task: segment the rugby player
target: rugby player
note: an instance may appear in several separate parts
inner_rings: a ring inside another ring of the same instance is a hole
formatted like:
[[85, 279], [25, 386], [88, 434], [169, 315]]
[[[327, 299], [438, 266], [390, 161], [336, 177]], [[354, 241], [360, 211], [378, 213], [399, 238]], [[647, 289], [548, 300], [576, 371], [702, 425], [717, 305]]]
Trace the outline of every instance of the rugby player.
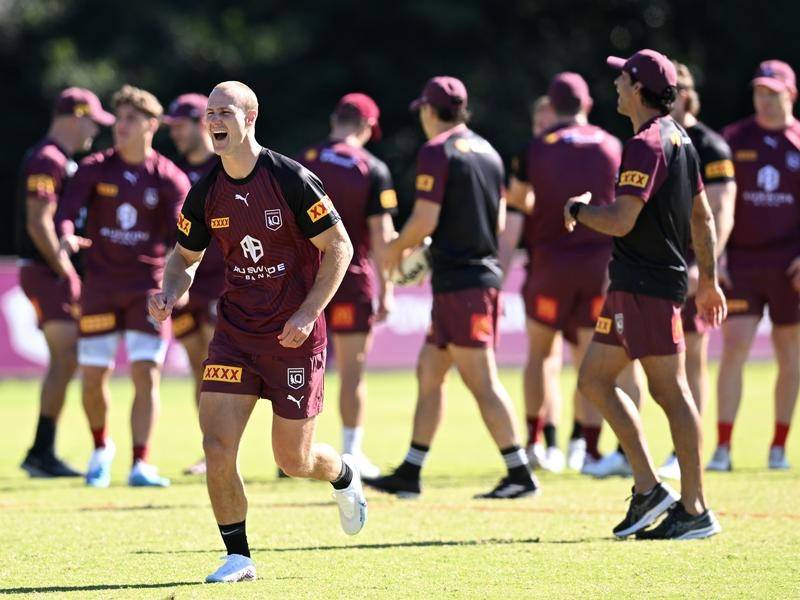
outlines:
[[[186, 304], [172, 311], [172, 333], [181, 343], [186, 351], [195, 382], [195, 400], [198, 407], [203, 367], [216, 320], [216, 305], [224, 286], [224, 261], [217, 243], [212, 240], [196, 273], [191, 293]], [[205, 121], [207, 96], [195, 93], [188, 93], [180, 96], [171, 103], [163, 120], [169, 127], [170, 136], [181, 156], [177, 164], [194, 185], [218, 163], [219, 159], [214, 152]], [[183, 474], [200, 475], [206, 473], [205, 460], [202, 459], [185, 470]]]
[[74, 477], [82, 475], [55, 455], [56, 426], [64, 403], [67, 386], [77, 367], [75, 348], [78, 332], [75, 314], [81, 291], [81, 281], [66, 252], [61, 250], [54, 222], [57, 205], [65, 184], [77, 167], [71, 157], [74, 153], [89, 151], [100, 126], [113, 125], [114, 117], [103, 109], [96, 95], [87, 89], [73, 87], [63, 90], [56, 99], [51, 123], [46, 136], [26, 153], [20, 172], [16, 217], [16, 241], [19, 266], [20, 285], [33, 306], [48, 348], [49, 360], [40, 393], [39, 415], [34, 442], [20, 467], [33, 477]]
[[[604, 206], [589, 205], [589, 193], [570, 199], [564, 206], [565, 225], [570, 232], [579, 224], [614, 237], [609, 273], [611, 284], [592, 339], [581, 366], [578, 381], [581, 392], [598, 407], [619, 438], [633, 471], [634, 487], [627, 516], [612, 530], [620, 539], [632, 535], [652, 539], [697, 539], [722, 531], [716, 516], [707, 508], [703, 491], [701, 425], [686, 379], [684, 363], [685, 346], [679, 312], [688, 292], [687, 253], [691, 237], [699, 271], [698, 287], [695, 298], [698, 311], [712, 326], [718, 326], [725, 317], [725, 299], [717, 282], [714, 224], [701, 179], [699, 160], [687, 133], [668, 115], [676, 98], [677, 73], [669, 58], [652, 50], [641, 50], [626, 60], [610, 56], [607, 64], [621, 71], [615, 82], [618, 95], [618, 112], [630, 118], [635, 134], [624, 146], [615, 202]], [[647, 448], [640, 416], [630, 399], [615, 385], [616, 376], [634, 359], [639, 359], [646, 375], [651, 394], [667, 415], [681, 470], [681, 496], [659, 480]], [[644, 530], [666, 511], [668, 515], [654, 529]]]
[[497, 237], [503, 226], [505, 203], [503, 196], [504, 171], [501, 159], [489, 143], [468, 128], [467, 90], [461, 80], [441, 75], [428, 81], [419, 97], [409, 107], [418, 112], [421, 125], [428, 140], [418, 154], [415, 203], [412, 214], [397, 238], [387, 246], [383, 268], [390, 274], [398, 267], [405, 250], [418, 246], [427, 235], [431, 236], [433, 302], [431, 327], [418, 359], [418, 396], [411, 443], [405, 460], [392, 474], [367, 481], [370, 486], [400, 496], [416, 496], [421, 492], [420, 473], [443, 414], [446, 376], [452, 365], [456, 366], [465, 384], [477, 401], [483, 419], [504, 459], [509, 474], [493, 489], [480, 498], [517, 498], [536, 493], [538, 486], [530, 472], [527, 455], [519, 445], [510, 399], [498, 377], [494, 351], [496, 345], [502, 275], [497, 258]]
[[734, 223], [726, 249], [731, 287], [729, 291], [731, 317], [723, 327], [723, 350], [717, 384], [718, 402], [718, 430], [717, 447], [707, 469], [717, 471], [731, 471], [731, 434], [741, 398], [743, 368], [764, 310], [768, 306], [772, 329], [771, 337], [778, 368], [775, 390], [775, 427], [768, 457], [768, 466], [772, 469], [789, 469], [785, 446], [800, 383], [800, 211], [800, 124], [791, 114], [797, 94], [795, 73], [787, 63], [768, 59], [760, 64], [752, 81], [755, 115], [728, 126], [723, 133], [733, 152], [737, 190]]
[[[331, 130], [328, 139], [307, 148], [300, 155], [299, 162], [318, 176], [334, 202], [354, 247], [354, 254], [342, 284], [326, 309], [326, 321], [332, 336], [334, 355], [340, 378], [339, 406], [342, 425], [343, 453], [353, 455], [364, 478], [374, 478], [380, 475], [380, 469], [369, 461], [362, 449], [367, 391], [364, 376], [365, 361], [371, 345], [373, 323], [386, 320], [393, 303], [392, 285], [380, 269], [374, 270], [369, 256], [379, 265], [386, 245], [395, 235], [392, 214], [396, 212], [397, 198], [388, 167], [364, 148], [366, 142], [380, 140], [379, 109], [373, 99], [363, 93], [350, 93], [340, 99], [331, 116]], [[373, 307], [373, 299], [377, 295], [377, 311]], [[377, 294], [373, 280], [377, 280]]]
[[131, 415], [133, 464], [127, 481], [132, 486], [169, 486], [169, 480], [159, 475], [155, 466], [147, 462], [150, 443], [159, 412], [160, 373], [167, 347], [166, 333], [159, 323], [148, 316], [147, 295], [158, 288], [168, 249], [175, 239], [170, 220], [176, 218], [190, 185], [187, 178], [176, 165], [151, 147], [163, 110], [158, 100], [146, 91], [125, 84], [111, 99], [116, 118], [113, 130], [114, 148], [90, 156], [83, 160], [65, 192], [56, 219], [64, 247], [73, 252], [85, 239], [75, 234], [75, 222], [82, 209], [87, 209], [86, 238], [92, 242], [85, 255], [85, 281], [81, 298], [80, 337], [78, 344], [78, 362], [82, 369], [83, 403], [95, 446], [85, 475], [88, 486], [106, 487], [110, 484], [111, 466], [116, 448], [108, 433], [109, 379], [113, 371], [119, 340], [123, 336], [135, 392]]
[[[733, 165], [730, 149], [722, 137], [696, 118], [700, 110], [700, 101], [691, 72], [686, 65], [676, 62], [678, 95], [671, 114], [674, 120], [683, 127], [691, 139], [700, 159], [701, 173], [706, 193], [714, 218], [717, 240], [717, 253], [721, 252], [724, 248], [732, 227], [736, 190]], [[698, 271], [690, 248], [689, 257], [689, 287], [687, 300], [682, 311], [682, 320], [686, 346], [686, 376], [701, 418], [709, 396], [709, 387], [707, 361], [708, 357], [709, 327], [697, 314], [694, 293], [697, 287]], [[659, 470], [659, 475], [665, 478], [680, 479], [680, 472], [677, 457], [673, 451]], [[721, 284], [726, 284], [724, 278], [720, 276]]]
[[246, 534], [247, 501], [237, 462], [239, 441], [259, 397], [273, 401], [272, 444], [275, 462], [287, 475], [332, 482], [344, 532], [356, 535], [366, 523], [367, 507], [357, 466], [350, 455], [339, 456], [331, 446], [313, 442], [317, 416], [322, 409], [326, 335], [323, 311], [343, 278], [353, 252], [347, 233], [317, 177], [294, 161], [259, 145], [254, 134], [259, 102], [251, 89], [240, 82], [228, 81], [215, 86], [209, 97], [205, 118], [215, 151], [222, 161], [192, 188], [178, 219], [178, 241], [165, 269], [162, 291], [150, 297], [150, 312], [159, 322], [167, 319], [174, 305], [191, 286], [196, 267], [212, 238], [219, 243], [226, 265], [226, 286], [218, 306], [218, 319], [204, 370], [200, 403], [200, 421], [206, 458], [208, 495], [228, 554], [223, 565], [207, 577], [208, 582], [238, 581], [256, 578]]

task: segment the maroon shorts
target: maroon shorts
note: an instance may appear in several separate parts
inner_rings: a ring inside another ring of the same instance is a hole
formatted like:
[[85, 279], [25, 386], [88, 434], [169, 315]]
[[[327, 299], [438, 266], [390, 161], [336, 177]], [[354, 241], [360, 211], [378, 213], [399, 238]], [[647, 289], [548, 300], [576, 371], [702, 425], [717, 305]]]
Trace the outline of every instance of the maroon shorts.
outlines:
[[209, 355], [204, 364], [201, 391], [230, 394], [253, 395], [271, 400], [274, 413], [286, 419], [302, 419], [315, 416], [322, 411], [324, 393], [325, 351], [308, 357], [298, 357], [271, 355], [256, 355], [245, 353], [215, 336], [209, 347]]
[[794, 288], [783, 267], [766, 266], [755, 268], [745, 268], [729, 265], [729, 272], [733, 288], [726, 291], [729, 318], [746, 315], [763, 317], [764, 309], [768, 305], [770, 319], [774, 325], [792, 325], [800, 322], [800, 295]]
[[574, 330], [578, 328], [593, 328], [602, 308], [607, 282], [608, 255], [602, 252], [595, 256], [589, 256], [582, 260], [573, 262], [536, 260], [531, 266], [522, 291], [527, 317], [535, 321], [567, 334], [568, 339], [574, 338]]
[[613, 291], [608, 294], [596, 326], [593, 341], [623, 347], [631, 360], [652, 356], [674, 355], [685, 351], [685, 343], [681, 315], [681, 305], [671, 300], [650, 296], [619, 291]]
[[58, 320], [74, 322], [79, 307], [73, 306], [70, 300], [69, 280], [59, 278], [48, 266], [37, 263], [31, 263], [20, 266], [19, 275], [20, 286], [34, 308], [37, 316], [38, 324], [40, 328], [48, 321]]
[[218, 297], [211, 298], [203, 295], [193, 294], [190, 290], [189, 302], [182, 308], [173, 310], [172, 317], [172, 333], [175, 338], [180, 340], [191, 335], [205, 325], [215, 326], [216, 322], [217, 308]]
[[698, 315], [696, 303], [694, 297], [689, 297], [684, 305], [681, 312], [683, 333], [703, 335], [712, 329], [710, 325]]
[[326, 317], [326, 321], [329, 331], [336, 333], [367, 333], [371, 330], [374, 320], [375, 315], [372, 303], [369, 299], [364, 298], [353, 302], [335, 301], [329, 304], [325, 311]]
[[457, 346], [483, 348], [496, 347], [499, 340], [498, 322], [500, 313], [501, 296], [499, 290], [492, 288], [471, 288], [450, 292], [434, 293], [430, 329], [425, 341], [444, 349], [450, 344]]
[[148, 296], [158, 290], [127, 292], [116, 292], [96, 290], [84, 286], [81, 299], [81, 315], [79, 323], [80, 337], [89, 337], [111, 333], [117, 331], [138, 331], [149, 334], [164, 337], [167, 329], [150, 316], [147, 307]]

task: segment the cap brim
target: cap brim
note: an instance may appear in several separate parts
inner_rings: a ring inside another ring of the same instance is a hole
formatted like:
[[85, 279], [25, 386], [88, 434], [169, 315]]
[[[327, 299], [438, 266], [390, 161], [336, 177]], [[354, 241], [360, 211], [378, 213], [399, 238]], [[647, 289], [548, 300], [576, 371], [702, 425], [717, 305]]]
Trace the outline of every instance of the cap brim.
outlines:
[[606, 58], [607, 65], [615, 69], [622, 70], [627, 60], [623, 58], [612, 56]]
[[90, 117], [94, 122], [102, 126], [110, 126], [114, 124], [116, 120], [114, 115], [103, 110], [99, 110], [96, 112], [91, 114]]
[[757, 77], [752, 80], [751, 84], [753, 87], [758, 86], [762, 86], [767, 88], [775, 92], [781, 92], [786, 90], [790, 90], [790, 87], [786, 84], [774, 78], [768, 77]]
[[418, 111], [421, 106], [426, 102], [424, 98], [420, 97], [411, 102], [409, 106], [409, 110], [413, 112]]

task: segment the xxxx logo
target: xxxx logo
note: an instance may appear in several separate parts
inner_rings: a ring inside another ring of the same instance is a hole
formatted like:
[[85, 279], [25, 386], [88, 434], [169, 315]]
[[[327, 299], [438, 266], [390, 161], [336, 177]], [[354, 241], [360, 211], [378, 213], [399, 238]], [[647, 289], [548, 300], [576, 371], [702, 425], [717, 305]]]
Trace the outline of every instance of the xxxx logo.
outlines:
[[230, 366], [209, 364], [205, 366], [203, 376], [203, 381], [214, 381], [234, 383], [241, 383], [242, 379], [242, 368]]
[[327, 195], [325, 196], [308, 209], [307, 213], [312, 222], [315, 222], [327, 215], [331, 212], [331, 202]]
[[641, 188], [645, 188], [647, 185], [650, 177], [648, 174], [638, 171], [633, 170], [629, 171], [625, 171], [621, 173], [619, 183], [620, 186], [631, 186]]

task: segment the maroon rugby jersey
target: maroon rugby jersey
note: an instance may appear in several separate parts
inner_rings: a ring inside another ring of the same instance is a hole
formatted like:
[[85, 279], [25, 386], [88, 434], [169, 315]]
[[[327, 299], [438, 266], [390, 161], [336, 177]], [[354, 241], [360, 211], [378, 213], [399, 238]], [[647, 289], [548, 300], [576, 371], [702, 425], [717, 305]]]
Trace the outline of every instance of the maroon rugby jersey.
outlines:
[[766, 130], [759, 126], [753, 116], [726, 127], [723, 133], [733, 152], [734, 168], [737, 190], [734, 225], [726, 248], [730, 265], [753, 266], [763, 265], [786, 266], [800, 254], [800, 166], [800, 122], [794, 120], [790, 126], [782, 131]]
[[329, 140], [305, 149], [297, 160], [321, 179], [327, 192], [339, 214], [352, 242], [354, 253], [346, 275], [332, 302], [351, 302], [363, 299], [371, 300], [375, 294], [373, 279], [374, 271], [369, 255], [370, 245], [368, 217], [396, 212], [397, 199], [389, 169], [385, 164], [366, 150], [338, 141]]
[[175, 243], [173, 219], [177, 217], [190, 186], [187, 176], [170, 160], [154, 151], [139, 166], [125, 163], [113, 148], [90, 156], [83, 160], [66, 189], [58, 208], [56, 220], [60, 234], [72, 232], [81, 208], [87, 207], [86, 236], [94, 243], [85, 253], [86, 286], [94, 290], [145, 291], [159, 288], [167, 254]]
[[[192, 287], [192, 295], [211, 299], [218, 298], [224, 289], [225, 267], [222, 253], [216, 241], [212, 240], [207, 249], [200, 264], [197, 269]], [[207, 174], [218, 164], [220, 159], [216, 154], [212, 154], [206, 161], [195, 166], [185, 160], [181, 160], [176, 163], [189, 179], [191, 185], [195, 185], [203, 176]]]
[[523, 240], [530, 256], [539, 255], [548, 260], [572, 260], [588, 253], [611, 252], [611, 240], [606, 236], [579, 224], [571, 234], [563, 226], [563, 209], [568, 199], [588, 191], [592, 193], [591, 205], [604, 205], [612, 203], [615, 197], [615, 181], [621, 158], [621, 144], [616, 138], [602, 129], [593, 125], [561, 124], [551, 128], [538, 137], [531, 140], [523, 154], [512, 161], [512, 172], [519, 181], [528, 182], [534, 190], [535, 200], [532, 214], [526, 217]]
[[335, 225], [340, 219], [317, 177], [295, 161], [264, 148], [251, 174], [242, 179], [232, 179], [219, 164], [196, 184], [189, 193], [178, 220], [178, 242], [188, 250], [199, 251], [205, 249], [213, 238], [219, 243], [226, 265], [225, 289], [218, 305], [218, 321], [214, 336], [245, 352], [261, 355], [283, 355], [308, 356], [322, 351], [326, 346], [325, 318], [321, 313], [308, 339], [298, 348], [284, 348], [277, 339], [286, 323], [306, 298], [315, 280], [321, 260], [321, 253], [309, 240]]

